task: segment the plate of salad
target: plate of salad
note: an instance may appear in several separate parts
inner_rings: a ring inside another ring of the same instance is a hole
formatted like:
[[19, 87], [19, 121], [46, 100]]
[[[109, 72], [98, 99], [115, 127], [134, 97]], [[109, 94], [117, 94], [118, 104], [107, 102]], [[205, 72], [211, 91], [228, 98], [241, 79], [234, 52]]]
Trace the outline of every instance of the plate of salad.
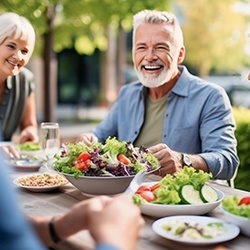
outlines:
[[28, 158], [27, 157], [35, 159], [44, 159], [46, 158], [44, 153], [42, 149], [41, 148], [40, 144], [37, 142], [31, 142], [30, 141], [20, 144], [16, 144], [16, 147], [20, 155], [20, 156], [24, 157]]
[[107, 195], [112, 194], [111, 195], [123, 192], [129, 184], [135, 174], [142, 170], [146, 170], [147, 174], [152, 173], [157, 170], [160, 166], [158, 161], [152, 154], [148, 153], [146, 148], [142, 146], [140, 147], [135, 147], [131, 142], [123, 141], [119, 141], [114, 137], [110, 137], [103, 143], [94, 143], [90, 146], [87, 146], [83, 143], [71, 143], [64, 145], [60, 151], [60, 154], [55, 155], [54, 168], [57, 171], [63, 174], [73, 185], [85, 194], [98, 195], [106, 194]]
[[228, 241], [238, 236], [240, 231], [238, 226], [225, 222], [216, 218], [204, 216], [187, 216], [172, 216], [159, 219], [154, 222], [152, 226], [153, 231], [160, 236], [165, 238], [171, 240], [181, 243], [191, 245], [201, 246], [219, 243], [223, 242]]
[[224, 197], [224, 193], [218, 189], [214, 188], [208, 184], [211, 177], [211, 175], [201, 170], [197, 171], [193, 168], [185, 167], [182, 170], [172, 175], [168, 174], [159, 182], [144, 182], [139, 188], [133, 198], [135, 204], [139, 205], [142, 213], [146, 215], [159, 218], [161, 217], [177, 215], [202, 215], [210, 212], [220, 205]]
[[242, 233], [247, 236], [250, 237], [250, 196], [247, 196], [239, 197], [235, 195], [234, 196], [230, 196], [225, 198], [222, 202], [221, 207], [223, 212], [225, 216], [225, 220], [239, 226], [241, 230]]

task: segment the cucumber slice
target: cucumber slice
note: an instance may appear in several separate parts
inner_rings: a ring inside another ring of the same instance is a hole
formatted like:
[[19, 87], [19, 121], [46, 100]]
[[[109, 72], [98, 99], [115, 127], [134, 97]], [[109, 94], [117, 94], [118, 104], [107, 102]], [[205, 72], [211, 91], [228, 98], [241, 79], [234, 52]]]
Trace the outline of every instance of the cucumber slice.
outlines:
[[201, 200], [200, 196], [200, 192], [199, 191], [194, 189], [193, 185], [184, 185], [180, 190], [180, 197], [183, 203], [188, 204], [198, 204], [205, 203]]
[[200, 196], [202, 200], [206, 203], [213, 202], [217, 201], [219, 197], [218, 198], [218, 194], [216, 190], [210, 186], [206, 184], [204, 185], [203, 185], [200, 191]]

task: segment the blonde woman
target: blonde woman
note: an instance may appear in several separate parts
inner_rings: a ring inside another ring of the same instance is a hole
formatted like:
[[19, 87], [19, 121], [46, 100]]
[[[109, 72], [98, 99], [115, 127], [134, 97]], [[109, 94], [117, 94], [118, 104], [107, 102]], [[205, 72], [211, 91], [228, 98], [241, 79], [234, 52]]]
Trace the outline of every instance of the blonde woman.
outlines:
[[32, 73], [24, 67], [29, 61], [34, 49], [35, 41], [35, 32], [29, 21], [25, 18], [14, 13], [6, 13], [0, 16], [0, 141], [11, 141], [13, 134], [17, 131], [18, 127], [20, 132], [19, 141], [21, 143], [28, 141], [38, 141], [37, 127], [34, 92], [34, 78]]

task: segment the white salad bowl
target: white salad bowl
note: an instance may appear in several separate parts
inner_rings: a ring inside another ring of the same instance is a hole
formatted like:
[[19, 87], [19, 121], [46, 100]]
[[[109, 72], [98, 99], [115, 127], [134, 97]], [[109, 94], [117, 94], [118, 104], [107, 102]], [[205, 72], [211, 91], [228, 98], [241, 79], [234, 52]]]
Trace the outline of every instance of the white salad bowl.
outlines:
[[241, 233], [242, 233], [247, 236], [250, 237], [250, 220], [249, 218], [237, 215], [234, 214], [226, 210], [222, 207], [221, 208], [225, 216], [225, 220], [236, 225], [240, 227]]
[[[194, 204], [162, 204], [144, 203], [140, 205], [139, 206], [142, 214], [157, 218], [166, 217], [164, 216], [185, 215], [202, 215], [206, 214], [210, 212], [220, 205], [225, 196], [223, 192], [218, 189], [214, 188], [218, 194], [218, 200], [214, 202], [211, 202], [198, 204], [192, 205]], [[151, 185], [156, 183], [155, 182], [151, 182]]]
[[[112, 177], [108, 176], [104, 176], [100, 177], [96, 176], [81, 176], [77, 179], [73, 176], [75, 175], [60, 172], [60, 174], [63, 174], [69, 182], [83, 193], [87, 195], [113, 195], [118, 194], [124, 192], [129, 185], [132, 180], [134, 176], [116, 176]], [[148, 174], [152, 173], [157, 170], [154, 170], [147, 173]]]

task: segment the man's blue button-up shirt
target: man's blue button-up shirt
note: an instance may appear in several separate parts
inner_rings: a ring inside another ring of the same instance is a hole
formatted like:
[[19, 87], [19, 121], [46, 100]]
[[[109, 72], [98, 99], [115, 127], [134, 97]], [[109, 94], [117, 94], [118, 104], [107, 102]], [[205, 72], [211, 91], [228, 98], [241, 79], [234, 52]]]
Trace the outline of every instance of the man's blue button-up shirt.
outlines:
[[[212, 174], [214, 179], [223, 179], [228, 180], [232, 178], [236, 172], [239, 162], [236, 151], [235, 126], [231, 105], [228, 97], [224, 89], [218, 85], [206, 81], [189, 73], [185, 66], [179, 66], [182, 73], [176, 84], [166, 97], [167, 103], [162, 134], [162, 142], [167, 144], [173, 150], [193, 154], [199, 154], [206, 162]], [[117, 100], [112, 107], [106, 118], [99, 124], [94, 132], [100, 141], [104, 142], [108, 136], [114, 136], [119, 140], [131, 141], [134, 142], [141, 130], [144, 120], [144, 115], [145, 109], [144, 102], [147, 94], [147, 90], [140, 82], [128, 84], [122, 87]]]

